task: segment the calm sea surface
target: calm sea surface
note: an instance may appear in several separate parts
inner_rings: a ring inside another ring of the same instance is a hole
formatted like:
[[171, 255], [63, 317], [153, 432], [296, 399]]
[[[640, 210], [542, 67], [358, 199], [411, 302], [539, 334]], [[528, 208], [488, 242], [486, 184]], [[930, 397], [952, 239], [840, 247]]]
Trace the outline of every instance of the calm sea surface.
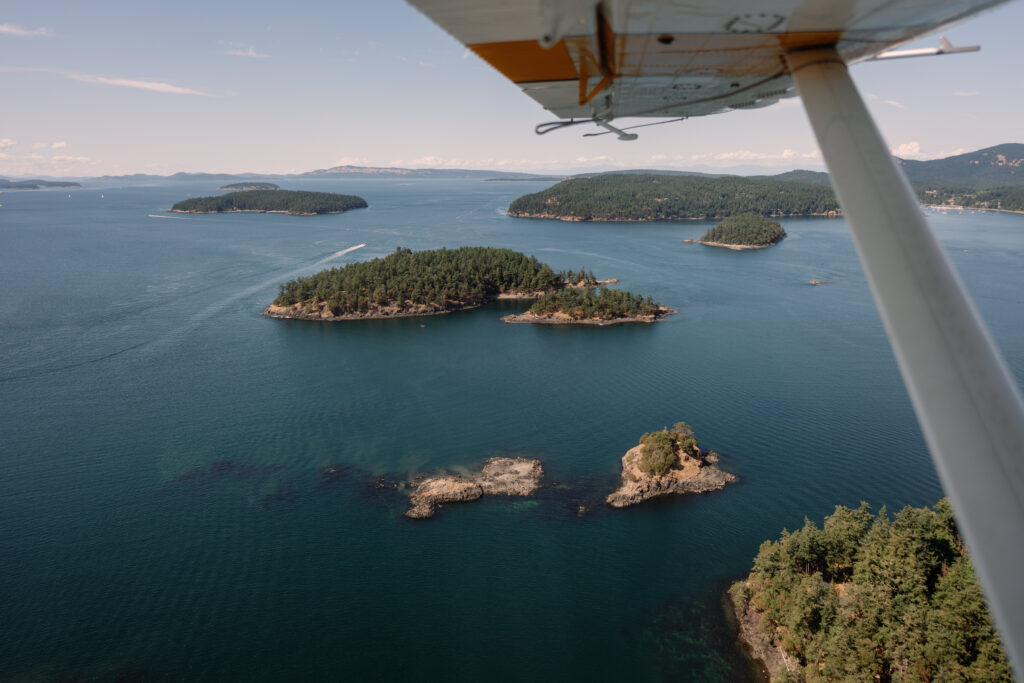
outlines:
[[[168, 217], [163, 212], [178, 199], [211, 193], [218, 183], [100, 186], [68, 191], [4, 192], [0, 205], [0, 680], [739, 680], [744, 675], [720, 623], [716, 602], [725, 581], [748, 570], [761, 542], [843, 505], [930, 505], [942, 494], [842, 219], [783, 220], [790, 237], [772, 250], [734, 252], [681, 243], [706, 231], [708, 223], [584, 224], [507, 218], [509, 201], [551, 183], [519, 182], [356, 180], [281, 183], [288, 188], [358, 193], [371, 208], [323, 218], [249, 214]], [[534, 255], [558, 269], [585, 267], [681, 311], [655, 326], [556, 328], [503, 324], [509, 303], [441, 317], [329, 324], [268, 319], [259, 315], [285, 280], [326, 267], [387, 255], [398, 246], [421, 249], [466, 245], [504, 246]], [[928, 215], [1020, 381], [1024, 372], [1024, 215]], [[720, 492], [612, 511], [600, 501], [616, 485], [620, 458], [642, 433], [685, 419], [740, 481]], [[532, 499], [492, 499], [445, 507], [430, 521], [408, 521], [402, 493], [373, 483], [443, 468], [475, 468], [490, 456], [514, 454], [542, 459], [549, 487]]]

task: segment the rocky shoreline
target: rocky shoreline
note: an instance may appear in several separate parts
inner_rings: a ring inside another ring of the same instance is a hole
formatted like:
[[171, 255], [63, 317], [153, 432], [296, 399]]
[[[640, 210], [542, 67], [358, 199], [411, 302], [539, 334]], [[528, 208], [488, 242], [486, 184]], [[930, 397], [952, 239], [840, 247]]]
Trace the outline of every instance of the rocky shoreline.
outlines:
[[[376, 305], [370, 310], [364, 313], [348, 313], [334, 314], [326, 302], [309, 303], [301, 302], [287, 306], [272, 304], [262, 311], [262, 315], [282, 319], [322, 321], [345, 321], [387, 319], [441, 315], [459, 311], [477, 309], [492, 302], [490, 300], [477, 303], [467, 303], [456, 301], [448, 301], [443, 304], [428, 304]], [[540, 290], [533, 291], [513, 290], [497, 294], [493, 300], [537, 300], [549, 292]], [[619, 279], [612, 278], [581, 284], [574, 283], [566, 284], [566, 288], [581, 288], [618, 283]]]
[[768, 248], [776, 245], [776, 243], [761, 245], [743, 245], [718, 242], [704, 241], [702, 240], [697, 242], [702, 245], [711, 247], [724, 248], [732, 250], [751, 250]]
[[271, 213], [298, 216], [332, 215], [345, 213], [346, 210], [315, 212], [298, 212], [283, 210], [242, 209], [227, 209], [219, 211], [206, 211], [175, 209], [167, 209], [167, 213], [204, 214], [235, 213]]
[[493, 457], [487, 460], [479, 473], [466, 475], [447, 474], [423, 479], [417, 483], [409, 482], [415, 489], [409, 496], [410, 506], [404, 515], [414, 519], [423, 519], [433, 517], [437, 508], [446, 503], [463, 502], [476, 500], [485, 495], [528, 496], [538, 489], [543, 475], [543, 469], [539, 460], [524, 458]]
[[769, 681], [786, 680], [796, 675], [800, 668], [798, 662], [780, 647], [768, 641], [759, 630], [760, 614], [750, 603], [742, 604], [736, 597], [748, 580], [741, 580], [733, 585], [726, 593], [727, 608], [731, 610], [736, 623], [736, 637], [750, 658], [765, 668]]
[[643, 446], [639, 445], [630, 449], [622, 458], [621, 486], [604, 500], [607, 504], [618, 509], [640, 503], [659, 496], [678, 494], [703, 493], [722, 489], [727, 484], [736, 480], [736, 476], [717, 467], [719, 457], [715, 452], [703, 453], [697, 449], [697, 456], [678, 451], [679, 461], [662, 475], [647, 474], [639, 466]]
[[658, 314], [605, 319], [603, 318], [593, 318], [575, 319], [564, 313], [556, 313], [544, 315], [539, 315], [528, 311], [521, 314], [509, 314], [500, 319], [507, 323], [514, 324], [567, 325], [578, 325], [609, 326], [630, 323], [639, 323], [648, 324], [653, 323], [677, 312], [675, 309], [662, 308]]
[[[703, 221], [718, 220], [730, 217], [733, 214], [710, 216], [688, 217], [682, 216], [651, 218], [634, 218], [618, 217], [614, 218], [592, 217], [588, 218], [572, 215], [561, 215], [545, 213], [541, 214], [534, 214], [522, 212], [507, 212], [508, 216], [520, 218], [537, 219], [551, 219], [569, 222], [623, 222], [627, 223], [697, 221]], [[773, 214], [771, 218], [810, 217], [825, 217], [829, 218], [842, 217], [839, 211], [830, 211], [822, 213]]]

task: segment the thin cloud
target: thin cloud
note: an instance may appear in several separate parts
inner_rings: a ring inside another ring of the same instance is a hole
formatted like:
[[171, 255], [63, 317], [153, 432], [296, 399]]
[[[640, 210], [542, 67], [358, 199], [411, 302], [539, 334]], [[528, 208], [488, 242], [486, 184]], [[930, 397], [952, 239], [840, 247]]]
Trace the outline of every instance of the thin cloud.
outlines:
[[204, 96], [210, 96], [210, 94], [160, 81], [150, 80], [115, 78], [98, 75], [73, 72], [57, 69], [30, 67], [20, 67], [0, 66], [0, 72], [39, 73], [46, 73], [58, 75], [81, 82], [132, 88], [162, 93]]
[[883, 100], [883, 103], [887, 104], [894, 107], [901, 109], [905, 109], [905, 105], [897, 101], [893, 100]]
[[208, 94], [193, 89], [177, 86], [166, 82], [145, 80], [114, 78], [89, 74], [65, 73], [67, 77], [81, 82], [92, 83], [137, 89], [169, 94], [176, 94], [205, 96]]
[[27, 29], [17, 25], [9, 24], [0, 24], [0, 35], [7, 35], [25, 37], [41, 37], [52, 36], [53, 34], [47, 27], [41, 27], [33, 29]]
[[226, 50], [224, 54], [232, 56], [251, 58], [267, 58], [269, 55], [257, 52], [253, 46], [251, 46], [246, 49], [242, 49], [238, 48]]
[[8, 148], [13, 146], [17, 144], [14, 140], [7, 138], [2, 138], [0, 141], [0, 149]]
[[58, 142], [51, 143], [50, 148], [55, 150], [57, 149], [61, 149], [67, 147], [67, 143], [64, 141], [58, 141]]

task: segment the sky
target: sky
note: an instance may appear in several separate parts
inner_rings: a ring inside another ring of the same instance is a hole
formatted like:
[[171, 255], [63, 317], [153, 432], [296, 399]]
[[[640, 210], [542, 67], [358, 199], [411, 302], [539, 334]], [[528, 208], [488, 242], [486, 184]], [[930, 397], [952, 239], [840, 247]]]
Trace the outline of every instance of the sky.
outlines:
[[[0, 7], [0, 176], [82, 177], [126, 173], [220, 172], [295, 173], [339, 165], [495, 169], [546, 173], [623, 168], [766, 171], [823, 167], [817, 147], [798, 98], [755, 111], [738, 111], [643, 129], [638, 141], [622, 142], [609, 135], [583, 139], [584, 126], [536, 136], [534, 125], [556, 118], [403, 0], [349, 2], [179, 1], [174, 3], [34, 1]], [[1024, 59], [1018, 45], [1024, 20], [1024, 2], [1017, 0], [943, 32], [955, 44], [982, 44], [982, 52], [853, 65], [851, 73], [889, 145], [898, 156], [914, 159], [938, 158], [1007, 142], [1024, 142], [1024, 91], [1018, 78]], [[906, 47], [936, 46], [937, 35]]]

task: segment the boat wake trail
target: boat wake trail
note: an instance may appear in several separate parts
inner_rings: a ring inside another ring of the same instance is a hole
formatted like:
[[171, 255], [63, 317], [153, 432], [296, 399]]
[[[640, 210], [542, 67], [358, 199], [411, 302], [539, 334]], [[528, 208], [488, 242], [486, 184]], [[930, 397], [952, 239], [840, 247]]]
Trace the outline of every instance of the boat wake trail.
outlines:
[[43, 368], [23, 373], [4, 376], [0, 375], [0, 383], [67, 371], [79, 367], [112, 359], [128, 352], [143, 349], [151, 353], [181, 341], [189, 333], [198, 327], [201, 323], [236, 301], [266, 289], [283, 280], [290, 279], [319, 266], [326, 264], [367, 245], [363, 243], [336, 252], [303, 267], [284, 273], [241, 290], [189, 317], [187, 323], [154, 340], [137, 343], [105, 354], [56, 367]]
[[351, 252], [367, 246], [363, 243], [336, 252], [315, 262], [289, 272], [281, 274], [237, 292], [191, 316], [187, 324], [168, 335], [164, 339], [180, 337], [194, 329], [200, 323], [219, 312], [232, 303], [270, 287], [279, 282], [290, 279], [316, 267], [326, 264]]

